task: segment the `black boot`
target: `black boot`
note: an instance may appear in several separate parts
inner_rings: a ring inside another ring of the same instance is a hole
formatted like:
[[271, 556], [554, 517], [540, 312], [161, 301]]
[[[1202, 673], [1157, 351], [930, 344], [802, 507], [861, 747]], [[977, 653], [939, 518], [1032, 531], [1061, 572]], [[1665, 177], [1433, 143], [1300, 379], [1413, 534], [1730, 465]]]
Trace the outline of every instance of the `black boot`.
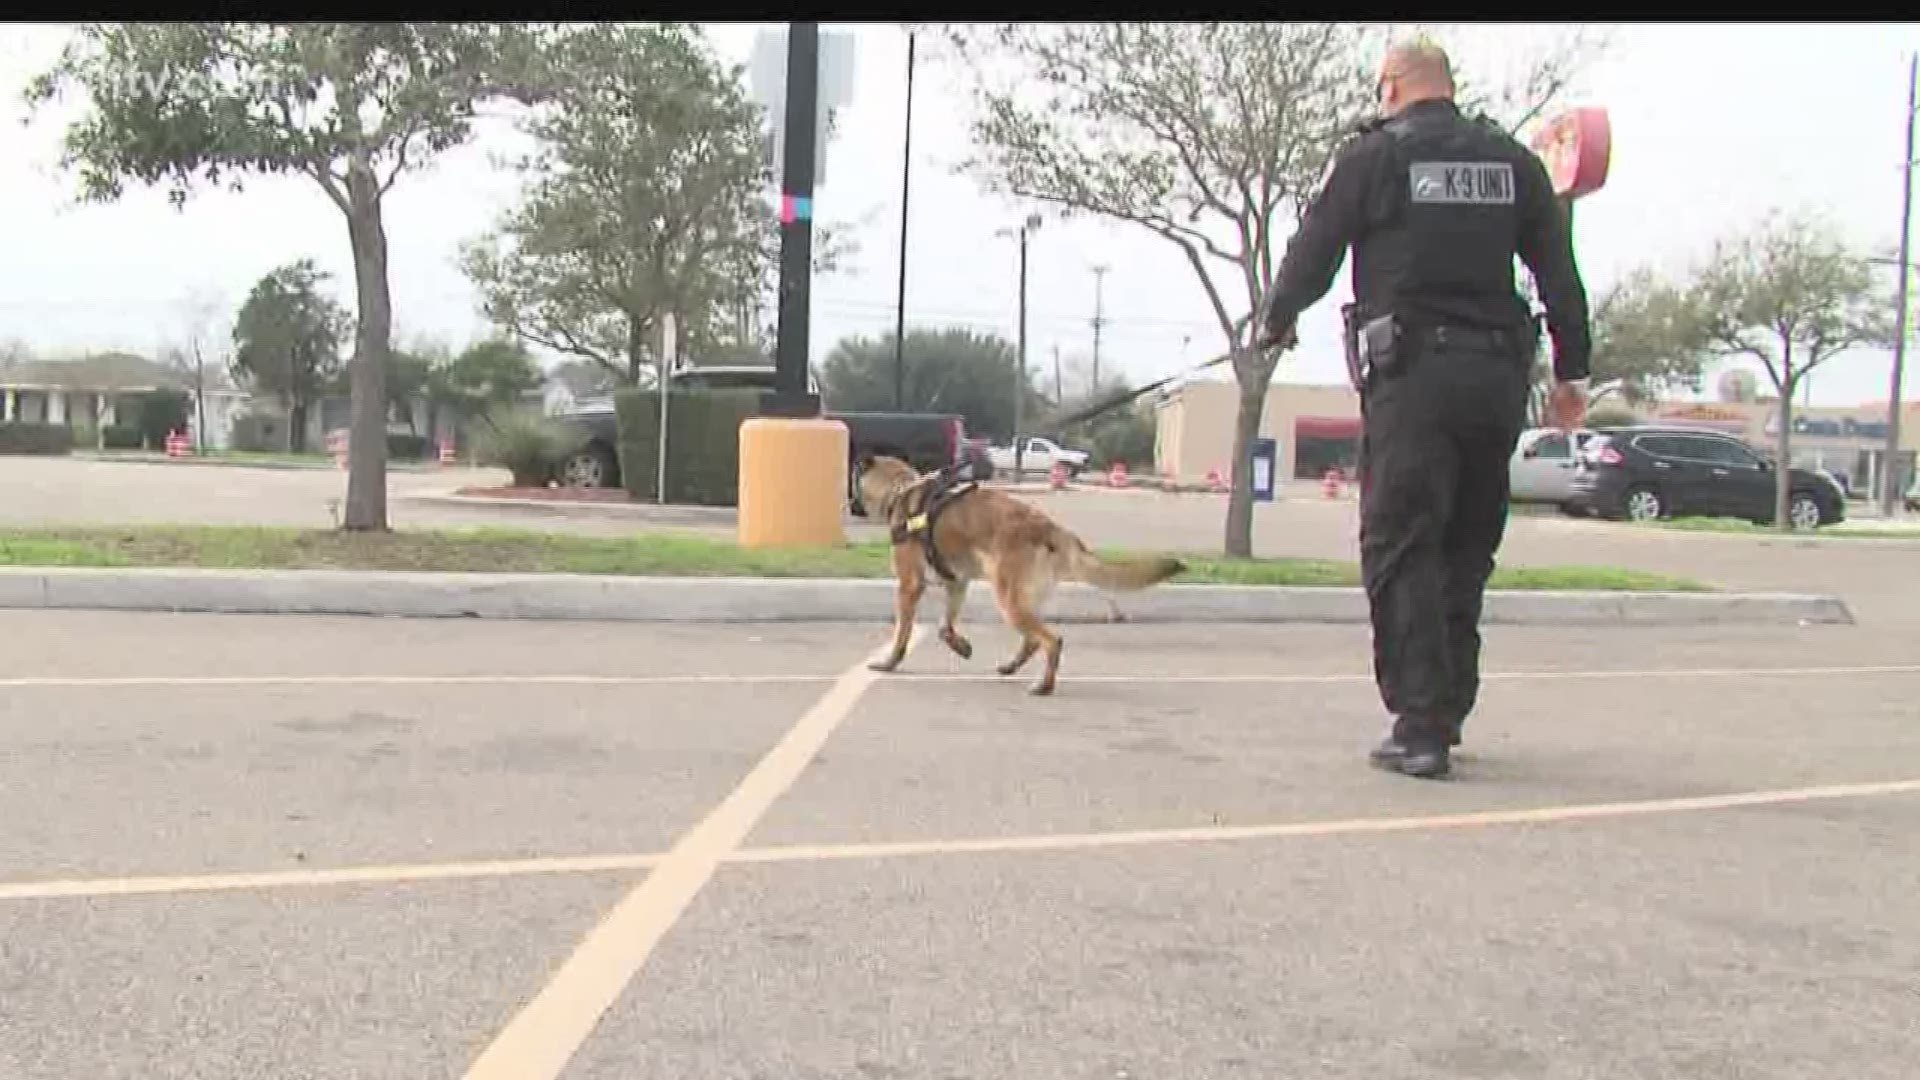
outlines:
[[1383, 770], [1413, 777], [1429, 779], [1445, 778], [1450, 772], [1450, 754], [1447, 746], [1408, 745], [1389, 737], [1370, 751], [1369, 758], [1372, 765]]

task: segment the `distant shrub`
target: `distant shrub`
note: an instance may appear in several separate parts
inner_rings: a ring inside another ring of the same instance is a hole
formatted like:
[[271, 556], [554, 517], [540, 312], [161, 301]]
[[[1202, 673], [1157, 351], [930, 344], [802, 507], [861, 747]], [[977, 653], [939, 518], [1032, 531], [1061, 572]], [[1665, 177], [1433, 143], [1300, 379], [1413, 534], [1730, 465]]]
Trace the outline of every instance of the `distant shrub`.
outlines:
[[1584, 425], [1589, 428], [1618, 427], [1632, 426], [1644, 423], [1643, 419], [1629, 409], [1614, 405], [1602, 405], [1588, 411]]
[[126, 424], [112, 424], [105, 427], [101, 432], [103, 448], [110, 450], [138, 450], [144, 447], [142, 431], [138, 426]]
[[34, 422], [0, 423], [0, 454], [23, 455], [62, 455], [70, 453], [75, 445], [73, 431], [65, 425]]
[[508, 469], [515, 487], [540, 487], [555, 478], [562, 463], [584, 444], [584, 433], [573, 426], [533, 411], [501, 409], [487, 416], [479, 426], [479, 451], [481, 464]]

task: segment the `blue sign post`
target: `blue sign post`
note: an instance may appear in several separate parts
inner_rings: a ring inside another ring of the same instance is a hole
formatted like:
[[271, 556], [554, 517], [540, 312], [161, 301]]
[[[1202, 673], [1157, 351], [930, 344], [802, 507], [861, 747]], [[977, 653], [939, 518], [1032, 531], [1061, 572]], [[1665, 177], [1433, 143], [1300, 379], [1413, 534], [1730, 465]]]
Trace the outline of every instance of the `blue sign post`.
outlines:
[[1252, 497], [1256, 501], [1273, 501], [1277, 480], [1277, 444], [1274, 438], [1258, 438], [1253, 441], [1250, 452], [1250, 473]]

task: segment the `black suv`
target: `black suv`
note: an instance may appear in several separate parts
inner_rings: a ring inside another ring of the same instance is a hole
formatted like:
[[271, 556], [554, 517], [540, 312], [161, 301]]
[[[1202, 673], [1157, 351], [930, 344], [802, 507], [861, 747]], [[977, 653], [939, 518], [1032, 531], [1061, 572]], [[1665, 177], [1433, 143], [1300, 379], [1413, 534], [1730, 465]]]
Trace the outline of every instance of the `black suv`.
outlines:
[[[1774, 522], [1776, 479], [1773, 463], [1737, 438], [1711, 430], [1650, 425], [1599, 429], [1579, 454], [1572, 483], [1571, 508], [1609, 518], [1640, 520], [1685, 516], [1734, 517], [1765, 525]], [[1795, 468], [1790, 473], [1789, 517], [1795, 528], [1808, 529], [1844, 520], [1845, 499], [1833, 480], [1817, 472]]]

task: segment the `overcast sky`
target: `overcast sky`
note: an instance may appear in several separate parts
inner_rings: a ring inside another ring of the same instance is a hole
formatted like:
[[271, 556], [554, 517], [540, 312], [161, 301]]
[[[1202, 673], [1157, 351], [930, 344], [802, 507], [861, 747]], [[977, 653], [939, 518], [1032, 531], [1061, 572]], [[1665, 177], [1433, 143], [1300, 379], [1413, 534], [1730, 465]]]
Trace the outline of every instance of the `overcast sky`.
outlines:
[[[1591, 295], [1643, 261], [1677, 268], [1701, 254], [1716, 236], [1752, 223], [1771, 207], [1807, 207], [1827, 214], [1856, 242], [1892, 248], [1898, 228], [1907, 53], [1920, 44], [1914, 25], [1722, 25], [1617, 25], [1611, 50], [1592, 67], [1571, 103], [1608, 107], [1616, 148], [1607, 187], [1579, 205], [1576, 248]], [[229, 313], [263, 273], [305, 255], [336, 275], [337, 296], [351, 305], [351, 266], [343, 217], [310, 180], [253, 180], [243, 193], [203, 192], [176, 212], [159, 191], [135, 190], [116, 206], [75, 206], [75, 181], [56, 170], [58, 122], [22, 123], [21, 87], [52, 60], [68, 30], [58, 25], [12, 24], [0, 29], [0, 208], [10, 257], [0, 263], [0, 342], [17, 337], [42, 356], [121, 347], [149, 354], [181, 324], [189, 294], [216, 298]], [[1049, 375], [1056, 348], [1070, 362], [1091, 353], [1096, 264], [1108, 265], [1103, 366], [1145, 381], [1215, 354], [1222, 345], [1205, 297], [1178, 250], [1138, 227], [1049, 220], [1029, 244], [1029, 362]], [[816, 218], [856, 223], [853, 266], [813, 284], [813, 354], [817, 362], [839, 337], [892, 329], [897, 272], [906, 36], [892, 24], [827, 24], [856, 37], [854, 89], [828, 153], [826, 184], [816, 193]], [[1015, 334], [1017, 247], [994, 233], [1022, 215], [951, 169], [966, 144], [965, 101], [943, 70], [922, 63], [915, 89], [907, 312], [909, 325], [963, 325]], [[402, 341], [424, 334], [461, 344], [487, 331], [455, 259], [459, 243], [484, 231], [514, 199], [518, 180], [490, 161], [518, 140], [500, 126], [395, 186], [387, 207], [396, 326]], [[1332, 292], [1302, 320], [1302, 347], [1284, 360], [1278, 379], [1315, 383], [1340, 379], [1336, 307], [1349, 296], [1345, 265]], [[1890, 357], [1881, 350], [1839, 357], [1814, 375], [1813, 403], [1847, 405], [1885, 397]], [[1482, 27], [1456, 57], [1468, 74], [1491, 40], [1496, 47], [1523, 47], [1538, 27]], [[712, 24], [715, 48], [745, 64], [760, 24]], [[1920, 378], [1909, 378], [1906, 398], [1920, 397]]]

